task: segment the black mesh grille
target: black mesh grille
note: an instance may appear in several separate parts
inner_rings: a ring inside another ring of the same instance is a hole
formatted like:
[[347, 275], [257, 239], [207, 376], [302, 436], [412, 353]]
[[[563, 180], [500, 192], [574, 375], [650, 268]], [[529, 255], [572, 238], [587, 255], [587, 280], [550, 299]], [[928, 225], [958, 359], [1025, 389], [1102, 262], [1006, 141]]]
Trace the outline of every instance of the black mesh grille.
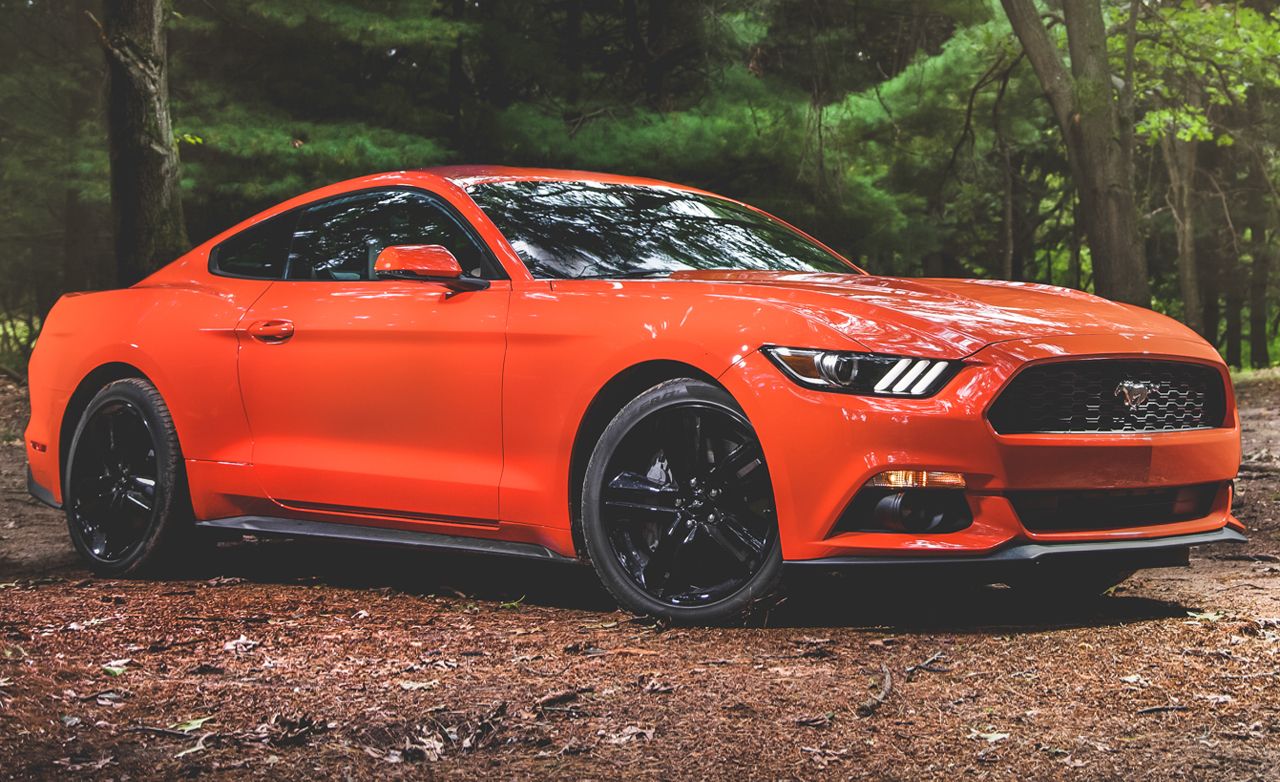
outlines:
[[[988, 417], [998, 434], [1057, 432], [1141, 432], [1222, 427], [1225, 416], [1225, 387], [1217, 369], [1203, 365], [1164, 361], [1136, 360], [1083, 360], [1036, 365], [1019, 373], [991, 407]], [[1125, 404], [1122, 384], [1129, 384], [1131, 398], [1147, 390], [1147, 397], [1131, 409]]]
[[1021, 522], [1026, 529], [1036, 532], [1113, 529], [1170, 523], [1198, 519], [1208, 515], [1222, 484], [1212, 483], [1189, 486], [1147, 489], [1123, 490], [1016, 491], [1007, 494]]

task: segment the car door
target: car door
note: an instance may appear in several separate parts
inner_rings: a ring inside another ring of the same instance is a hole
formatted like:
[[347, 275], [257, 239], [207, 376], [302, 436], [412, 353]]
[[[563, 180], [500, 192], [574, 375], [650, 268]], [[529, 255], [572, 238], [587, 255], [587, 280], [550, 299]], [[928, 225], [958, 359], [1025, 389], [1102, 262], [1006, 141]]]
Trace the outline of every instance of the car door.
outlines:
[[[239, 371], [243, 398], [253, 438], [253, 468], [266, 493], [279, 504], [298, 513], [393, 519], [416, 524], [493, 524], [498, 517], [498, 487], [501, 474], [501, 381], [510, 283], [473, 230], [443, 199], [419, 190], [399, 189], [354, 193], [300, 210], [283, 279], [272, 284], [241, 321]], [[376, 279], [371, 269], [381, 248], [401, 244], [440, 244], [454, 252], [466, 273], [492, 279], [490, 288], [451, 295], [442, 285], [420, 281]]]

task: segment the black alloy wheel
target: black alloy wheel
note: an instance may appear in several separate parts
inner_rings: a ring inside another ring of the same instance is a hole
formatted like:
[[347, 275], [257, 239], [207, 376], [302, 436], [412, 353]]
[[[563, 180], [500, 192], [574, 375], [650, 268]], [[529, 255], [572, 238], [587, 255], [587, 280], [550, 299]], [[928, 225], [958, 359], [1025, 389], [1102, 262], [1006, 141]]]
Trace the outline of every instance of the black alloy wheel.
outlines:
[[67, 463], [64, 503], [72, 542], [90, 567], [101, 574], [126, 575], [156, 562], [158, 552], [190, 528], [190, 515], [176, 434], [167, 408], [154, 387], [140, 378], [117, 381], [102, 389], [86, 407], [74, 436]]
[[676, 380], [651, 388], [625, 407], [604, 432], [588, 467], [584, 491], [583, 528], [590, 555], [608, 589], [630, 610], [684, 622], [715, 623], [742, 616], [755, 600], [769, 592], [778, 579], [781, 559], [773, 491], [762, 447], [749, 421], [724, 390], [699, 380]]

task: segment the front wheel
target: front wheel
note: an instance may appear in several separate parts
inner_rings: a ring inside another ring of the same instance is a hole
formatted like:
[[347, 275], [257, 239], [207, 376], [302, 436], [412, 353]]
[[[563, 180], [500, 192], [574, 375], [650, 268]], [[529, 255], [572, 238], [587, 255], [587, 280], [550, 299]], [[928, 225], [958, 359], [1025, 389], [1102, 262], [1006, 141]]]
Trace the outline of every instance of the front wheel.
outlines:
[[193, 530], [189, 499], [176, 431], [167, 407], [157, 390], [145, 380], [134, 378], [115, 381], [98, 392], [88, 404], [75, 431], [68, 456], [64, 488], [64, 503], [72, 543], [91, 569], [100, 575], [123, 576], [154, 568], [180, 542], [187, 542]]
[[588, 554], [605, 586], [625, 609], [682, 623], [717, 624], [743, 617], [755, 601], [770, 594], [779, 580], [782, 562], [773, 491], [762, 447], [751, 424], [729, 394], [717, 386], [690, 378], [664, 382], [639, 395], [621, 410], [603, 432], [587, 465], [580, 516]]

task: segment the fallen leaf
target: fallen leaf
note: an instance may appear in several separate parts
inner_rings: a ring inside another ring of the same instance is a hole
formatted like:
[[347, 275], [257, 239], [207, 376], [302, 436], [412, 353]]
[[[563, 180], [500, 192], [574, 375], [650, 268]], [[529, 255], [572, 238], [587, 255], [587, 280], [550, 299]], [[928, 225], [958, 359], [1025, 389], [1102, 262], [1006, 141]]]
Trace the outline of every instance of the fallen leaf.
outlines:
[[662, 682], [656, 679], [650, 679], [642, 685], [643, 692], [654, 694], [665, 694], [672, 693], [675, 689], [675, 685]]
[[989, 743], [995, 743], [1006, 740], [1010, 737], [1010, 733], [993, 731], [989, 732], [982, 732], [972, 729], [968, 736], [969, 739], [979, 739], [987, 741]]
[[245, 578], [237, 577], [217, 576], [206, 581], [205, 583], [209, 586], [223, 586], [239, 584], [244, 582]]
[[1227, 617], [1224, 612], [1216, 610], [1211, 610], [1204, 612], [1188, 611], [1186, 615], [1192, 619], [1211, 622], [1217, 622]]
[[649, 741], [653, 739], [655, 732], [653, 728], [645, 729], [632, 725], [625, 727], [620, 733], [608, 733], [602, 729], [596, 734], [602, 737], [605, 743], [616, 745], [625, 744], [637, 740]]
[[205, 748], [205, 741], [213, 735], [212, 733], [204, 733], [197, 741], [195, 745], [179, 752], [174, 755], [175, 759], [181, 758], [194, 753], [202, 752]]
[[120, 661], [112, 661], [115, 663], [125, 663], [123, 664], [117, 664], [109, 663], [103, 666], [102, 667], [103, 672], [110, 676], [117, 677], [126, 673], [128, 660], [124, 660]]
[[535, 707], [541, 709], [561, 705], [576, 700], [580, 694], [592, 692], [593, 687], [582, 687], [554, 692], [538, 698], [534, 703]]
[[207, 722], [213, 719], [212, 715], [203, 717], [195, 718], [180, 722], [174, 723], [167, 727], [171, 730], [176, 730], [185, 733], [189, 733], [199, 729]]
[[801, 747], [801, 751], [808, 754], [813, 761], [821, 768], [825, 768], [832, 763], [836, 762], [840, 762], [848, 755], [848, 750], [834, 750], [825, 748], [807, 747]]
[[242, 654], [247, 652], [258, 646], [259, 642], [251, 640], [242, 634], [238, 638], [226, 642], [223, 646], [224, 651], [229, 651], [238, 654]]

